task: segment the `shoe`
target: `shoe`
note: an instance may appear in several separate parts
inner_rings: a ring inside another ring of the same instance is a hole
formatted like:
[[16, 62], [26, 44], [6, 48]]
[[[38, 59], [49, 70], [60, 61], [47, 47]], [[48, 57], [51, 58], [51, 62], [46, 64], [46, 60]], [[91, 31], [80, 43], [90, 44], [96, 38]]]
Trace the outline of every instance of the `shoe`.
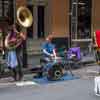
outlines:
[[39, 73], [38, 74], [33, 77], [35, 78], [42, 78], [43, 77], [43, 73], [41, 72]]
[[97, 64], [100, 65], [100, 61], [97, 61]]
[[18, 81], [19, 79], [18, 80], [18, 75], [17, 74], [13, 76], [14, 80], [14, 81]]
[[20, 76], [18, 80], [18, 81], [22, 81], [23, 80], [23, 76]]
[[97, 93], [94, 95], [99, 96], [100, 96], [100, 93]]

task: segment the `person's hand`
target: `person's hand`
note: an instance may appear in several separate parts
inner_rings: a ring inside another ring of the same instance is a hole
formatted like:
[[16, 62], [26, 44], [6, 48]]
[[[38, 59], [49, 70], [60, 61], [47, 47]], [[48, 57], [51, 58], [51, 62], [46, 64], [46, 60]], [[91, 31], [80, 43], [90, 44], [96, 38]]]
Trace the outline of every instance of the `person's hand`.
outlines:
[[21, 31], [20, 35], [23, 40], [26, 40], [26, 33], [22, 33]]
[[55, 58], [54, 54], [51, 54], [50, 56], [53, 61]]
[[52, 54], [51, 53], [51, 57], [53, 60], [57, 60], [58, 57], [56, 55]]
[[52, 57], [55, 55], [51, 54], [51, 58]]
[[67, 54], [67, 50], [64, 50], [64, 54]]
[[53, 54], [49, 55], [53, 58], [54, 58], [54, 55]]
[[98, 45], [97, 44], [93, 44], [93, 48], [96, 49], [98, 48]]
[[3, 49], [2, 45], [1, 47], [0, 45], [0, 51], [4, 50]]

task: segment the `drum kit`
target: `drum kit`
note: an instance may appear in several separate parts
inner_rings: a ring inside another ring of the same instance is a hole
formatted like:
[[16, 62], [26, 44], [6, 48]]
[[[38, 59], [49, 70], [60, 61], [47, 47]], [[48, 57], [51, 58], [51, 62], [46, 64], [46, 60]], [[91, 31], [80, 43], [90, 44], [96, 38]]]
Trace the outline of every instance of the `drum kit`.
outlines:
[[45, 75], [46, 76], [48, 80], [59, 80], [66, 74], [67, 76], [68, 72], [67, 74], [68, 70], [73, 77], [73, 75], [71, 65], [71, 63], [75, 63], [77, 61], [75, 60], [74, 60], [76, 55], [73, 56], [73, 54], [72, 54], [73, 58], [72, 56], [71, 59], [68, 58], [68, 54], [65, 53], [65, 56], [63, 57], [64, 56], [60, 57], [53, 57], [49, 59], [51, 60], [47, 61], [44, 61], [47, 59], [44, 58], [40, 59], [40, 64], [42, 67], [42, 75], [44, 76]]

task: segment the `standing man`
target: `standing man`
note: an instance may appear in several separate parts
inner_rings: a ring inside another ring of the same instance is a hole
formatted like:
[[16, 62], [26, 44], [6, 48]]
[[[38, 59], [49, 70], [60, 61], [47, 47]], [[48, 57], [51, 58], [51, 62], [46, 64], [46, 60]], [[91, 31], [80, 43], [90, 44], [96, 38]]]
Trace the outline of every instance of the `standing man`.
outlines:
[[[26, 39], [26, 35], [24, 33], [20, 32], [18, 32], [19, 30], [17, 32], [16, 27], [15, 25], [12, 25], [11, 31], [6, 37], [5, 41], [5, 45], [8, 51], [11, 50], [9, 51], [14, 50], [15, 50], [17, 58], [18, 66], [17, 64], [16, 68], [13, 69], [14, 75], [14, 79], [17, 80], [17, 81], [22, 79], [23, 77], [23, 75], [22, 66], [23, 68], [22, 63], [22, 59], [23, 61], [22, 55], [22, 51], [23, 45], [22, 45], [24, 40]], [[10, 59], [12, 57], [10, 54]], [[12, 59], [11, 63], [13, 61]]]
[[[20, 40], [18, 46], [16, 47], [16, 51], [18, 62], [18, 71], [17, 69], [18, 73], [17, 78], [18, 80], [22, 80], [23, 77], [23, 73], [22, 69], [24, 65], [23, 64], [23, 58], [24, 60], [23, 56], [24, 52], [23, 54], [24, 44], [24, 43], [26, 39], [26, 33], [20, 31], [20, 29], [18, 29], [19, 33], [18, 33]], [[16, 31], [16, 26], [15, 29]]]

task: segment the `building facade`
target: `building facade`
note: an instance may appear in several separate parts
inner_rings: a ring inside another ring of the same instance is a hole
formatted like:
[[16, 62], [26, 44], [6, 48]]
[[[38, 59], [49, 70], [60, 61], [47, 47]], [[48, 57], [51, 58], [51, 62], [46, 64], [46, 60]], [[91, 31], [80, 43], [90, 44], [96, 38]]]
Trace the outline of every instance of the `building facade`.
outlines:
[[28, 7], [31, 11], [33, 15], [33, 24], [30, 29], [29, 27], [28, 29], [28, 33], [29, 37], [38, 38], [42, 38], [48, 35], [49, 34], [54, 33], [54, 37], [63, 37], [68, 36], [69, 30], [69, 18], [68, 14], [69, 10], [69, 0], [63, 0], [63, 2], [60, 0], [16, 0], [17, 7], [18, 6], [26, 5], [26, 7]]
[[[71, 37], [71, 39], [83, 39], [90, 38], [93, 36], [93, 32], [98, 29], [100, 28], [100, 24], [99, 22], [100, 18], [99, 9], [99, 0], [11, 0], [0, 0], [0, 18], [1, 20], [1, 16], [6, 17], [8, 13], [8, 15], [14, 20], [16, 20], [16, 14], [17, 8], [21, 6], [25, 6], [29, 8], [32, 13], [33, 17], [33, 22], [32, 26], [27, 29], [28, 37], [35, 38], [43, 38], [49, 34], [53, 33], [54, 37]], [[16, 9], [15, 6], [13, 5], [16, 5]], [[10, 8], [9, 10], [7, 9]], [[15, 9], [13, 9], [14, 7]], [[14, 3], [15, 1], [15, 4]]]
[[33, 15], [33, 23], [32, 27], [28, 29], [29, 35], [30, 36], [32, 35], [33, 38], [41, 38], [46, 36], [49, 34], [53, 33], [54, 37], [70, 37], [73, 39], [83, 39], [90, 38], [93, 36], [93, 32], [97, 29], [99, 29], [99, 21], [98, 21], [100, 17], [99, 12], [99, 1], [97, 0], [23, 0], [23, 3], [22, 0], [16, 0], [17, 5], [21, 5], [19, 6], [25, 5], [30, 9]]

